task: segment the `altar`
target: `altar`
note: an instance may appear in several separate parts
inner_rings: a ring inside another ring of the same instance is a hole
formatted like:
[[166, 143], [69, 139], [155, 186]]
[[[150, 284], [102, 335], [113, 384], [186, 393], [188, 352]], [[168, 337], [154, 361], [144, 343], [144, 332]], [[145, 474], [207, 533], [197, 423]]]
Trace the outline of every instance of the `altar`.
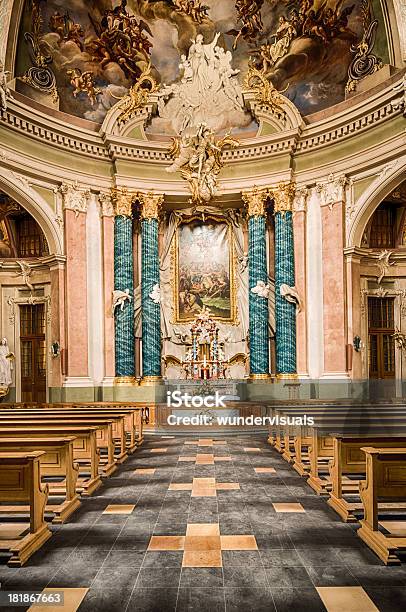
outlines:
[[224, 347], [219, 341], [219, 329], [211, 315], [209, 309], [203, 307], [202, 311], [190, 327], [192, 347], [187, 351], [181, 365], [185, 371], [186, 379], [195, 380], [202, 380], [206, 381], [211, 380], [225, 379], [228, 363], [225, 358]]

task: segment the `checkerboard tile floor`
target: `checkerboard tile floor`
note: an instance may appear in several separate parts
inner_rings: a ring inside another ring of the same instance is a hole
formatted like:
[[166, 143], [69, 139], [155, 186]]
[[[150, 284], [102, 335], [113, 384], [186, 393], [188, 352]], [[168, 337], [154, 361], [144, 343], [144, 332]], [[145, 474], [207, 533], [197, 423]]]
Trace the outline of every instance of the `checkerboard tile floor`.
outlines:
[[[68, 524], [52, 527], [53, 537], [23, 568], [15, 569], [0, 564], [0, 580], [2, 590], [64, 589], [66, 605], [54, 611], [159, 612], [205, 611], [238, 612], [252, 608], [257, 612], [313, 611], [343, 612], [403, 612], [406, 608], [406, 565], [386, 568], [356, 535], [356, 526], [343, 524], [337, 516], [267, 443], [265, 436], [234, 436], [224, 439], [146, 436], [145, 444], [118, 469], [93, 496], [84, 500]], [[14, 611], [27, 608], [10, 608]]]

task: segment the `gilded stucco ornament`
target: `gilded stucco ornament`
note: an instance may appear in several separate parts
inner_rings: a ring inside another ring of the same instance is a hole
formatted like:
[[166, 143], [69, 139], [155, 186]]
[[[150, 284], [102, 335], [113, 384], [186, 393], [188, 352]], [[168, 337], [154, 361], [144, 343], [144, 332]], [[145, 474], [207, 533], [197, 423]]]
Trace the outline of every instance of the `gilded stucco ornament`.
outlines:
[[74, 183], [69, 183], [65, 182], [60, 186], [59, 190], [63, 198], [63, 206], [65, 210], [73, 210], [75, 214], [75, 218], [78, 218], [79, 213], [87, 213], [88, 199], [90, 195], [90, 190], [80, 186], [76, 180]]
[[182, 178], [188, 181], [191, 194], [190, 203], [196, 205], [209, 202], [216, 194], [218, 190], [218, 176], [224, 164], [221, 154], [226, 146], [235, 147], [240, 143], [228, 133], [224, 137], [216, 139], [212, 130], [204, 123], [200, 123], [195, 130], [189, 130], [183, 133], [181, 137], [174, 138], [168, 154], [175, 160], [172, 164], [165, 169], [169, 173], [180, 171]]
[[137, 197], [137, 193], [133, 191], [126, 188], [113, 188], [111, 192], [114, 214], [116, 216], [131, 217], [133, 210], [133, 204]]
[[293, 203], [296, 192], [296, 187], [295, 183], [291, 182], [281, 182], [275, 187], [271, 187], [268, 191], [269, 196], [273, 199], [274, 203], [274, 212], [275, 214], [279, 212], [283, 215], [285, 213], [293, 210]]
[[256, 101], [265, 106], [272, 112], [281, 116], [285, 116], [285, 110], [283, 109], [284, 99], [281, 94], [287, 91], [289, 85], [281, 91], [278, 91], [274, 86], [271, 81], [266, 78], [264, 71], [259, 70], [251, 65], [244, 79], [244, 85], [245, 89], [254, 92]]
[[[121, 98], [117, 105], [120, 111], [117, 121], [119, 125], [125, 123], [132, 118], [137, 111], [142, 108], [148, 103], [150, 95], [158, 91], [158, 86], [155, 80], [151, 74], [151, 64], [149, 63], [146, 69], [141, 74], [134, 85], [130, 88], [129, 92], [125, 97]], [[116, 97], [112, 94], [113, 97]]]
[[164, 200], [164, 194], [156, 194], [149, 192], [145, 194], [138, 194], [137, 199], [139, 200], [141, 207], [140, 209], [141, 213], [141, 220], [147, 220], [158, 219], [160, 210]]
[[268, 195], [267, 191], [259, 188], [255, 186], [252, 190], [242, 192], [242, 198], [247, 207], [248, 217], [260, 217], [266, 215], [266, 206], [265, 206]]

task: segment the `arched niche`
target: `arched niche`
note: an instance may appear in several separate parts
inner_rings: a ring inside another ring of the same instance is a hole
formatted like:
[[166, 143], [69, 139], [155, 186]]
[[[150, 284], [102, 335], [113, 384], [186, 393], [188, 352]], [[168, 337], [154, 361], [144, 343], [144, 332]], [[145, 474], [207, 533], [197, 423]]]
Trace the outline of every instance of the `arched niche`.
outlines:
[[56, 215], [55, 212], [43, 198], [32, 188], [23, 181], [21, 181], [14, 177], [12, 173], [4, 169], [0, 168], [0, 190], [21, 205], [35, 220], [41, 228], [48, 243], [49, 251], [51, 255], [64, 253], [63, 240], [63, 234], [55, 219]]
[[355, 212], [348, 232], [347, 246], [360, 247], [364, 231], [369, 220], [381, 202], [401, 183], [406, 179], [406, 156], [403, 156], [384, 166], [380, 172], [355, 203], [354, 208]]

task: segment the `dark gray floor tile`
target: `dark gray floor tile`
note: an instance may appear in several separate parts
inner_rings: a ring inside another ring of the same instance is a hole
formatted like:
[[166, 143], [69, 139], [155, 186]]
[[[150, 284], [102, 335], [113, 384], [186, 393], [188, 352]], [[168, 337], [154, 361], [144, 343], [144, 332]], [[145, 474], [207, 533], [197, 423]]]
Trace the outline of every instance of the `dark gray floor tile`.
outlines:
[[47, 586], [50, 588], [77, 588], [90, 587], [97, 573], [99, 568], [93, 566], [81, 565], [71, 566], [70, 565], [61, 567], [49, 582]]
[[272, 588], [310, 588], [313, 584], [308, 573], [303, 566], [298, 567], [296, 566], [276, 566], [266, 569], [266, 573], [269, 586]]
[[222, 568], [215, 567], [211, 568], [190, 568], [186, 567], [182, 569], [180, 583], [180, 588], [202, 588], [200, 587], [209, 588], [213, 587], [222, 588], [223, 586], [223, 572]]
[[254, 550], [252, 551], [222, 551], [222, 558], [224, 567], [232, 567], [236, 566], [247, 567], [262, 567], [262, 562], [259, 551]]
[[174, 612], [176, 608], [176, 605], [178, 590], [177, 588], [138, 588], [136, 587], [133, 592], [127, 607], [126, 612]]
[[293, 549], [262, 549], [260, 553], [261, 560], [265, 568], [271, 567], [280, 566], [286, 567], [287, 566], [296, 566], [301, 567], [303, 566], [303, 562], [297, 551]]
[[224, 591], [226, 603], [226, 608], [227, 612], [240, 612], [246, 610], [253, 610], [256, 612], [273, 612], [275, 608], [272, 595], [270, 589], [266, 588], [253, 588], [247, 587], [225, 588]]
[[308, 566], [307, 569], [309, 575], [315, 587], [332, 586], [359, 586], [359, 582], [354, 576], [348, 568], [341, 566]]
[[280, 588], [271, 588], [271, 591], [277, 612], [292, 612], [292, 610], [296, 610], [299, 612], [325, 612], [326, 609], [316, 590], [317, 589], [290, 588], [292, 589]]
[[206, 588], [202, 587], [192, 588], [181, 588], [179, 589], [176, 612], [225, 612], [225, 607], [224, 590], [221, 588]]
[[268, 586], [266, 574], [264, 569], [257, 567], [253, 568], [249, 567], [229, 567], [223, 567], [224, 579], [224, 586], [228, 588], [233, 587], [246, 587], [244, 586], [255, 588]]
[[365, 587], [365, 590], [380, 612], [403, 612], [406, 608], [406, 587]]
[[143, 562], [143, 568], [156, 567], [181, 567], [183, 558], [183, 551], [146, 551]]
[[139, 573], [136, 585], [137, 588], [178, 588], [180, 579], [181, 568], [166, 568], [162, 567], [154, 568], [147, 567], [149, 568], [142, 568]]

